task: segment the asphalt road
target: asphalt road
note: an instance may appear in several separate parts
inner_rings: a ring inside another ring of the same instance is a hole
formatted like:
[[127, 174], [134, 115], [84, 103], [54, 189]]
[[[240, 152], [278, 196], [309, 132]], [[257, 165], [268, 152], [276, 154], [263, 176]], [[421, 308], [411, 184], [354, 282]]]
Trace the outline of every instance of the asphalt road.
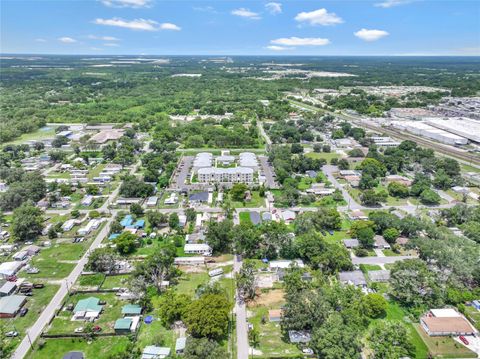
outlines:
[[375, 256], [377, 257], [356, 257], [352, 258], [352, 263], [357, 265], [362, 264], [378, 264], [376, 265], [394, 263], [398, 261], [409, 259], [413, 259], [417, 257], [413, 256], [387, 256], [381, 257]]
[[267, 187], [272, 189], [279, 188], [278, 184], [273, 176], [274, 171], [272, 167], [268, 163], [268, 158], [265, 156], [259, 155], [258, 158], [261, 166], [265, 175]]
[[45, 327], [55, 315], [55, 311], [59, 308], [64, 298], [68, 293], [70, 288], [76, 281], [81, 274], [88, 261], [88, 257], [91, 251], [97, 248], [108, 234], [113, 218], [112, 216], [98, 234], [87, 251], [77, 264], [68, 277], [61, 282], [59, 289], [53, 298], [41, 314], [35, 323], [26, 331], [26, 335], [11, 357], [11, 359], [19, 359], [24, 358], [30, 349], [30, 344], [36, 341]]
[[[237, 346], [237, 359], [248, 359], [249, 346], [248, 337], [248, 331], [246, 309], [245, 303], [243, 300], [239, 300], [239, 295], [237, 290], [236, 295], [235, 307], [236, 319], [236, 324]], [[238, 273], [242, 267], [242, 263], [241, 259], [237, 256], [235, 256], [234, 263], [234, 273]]]

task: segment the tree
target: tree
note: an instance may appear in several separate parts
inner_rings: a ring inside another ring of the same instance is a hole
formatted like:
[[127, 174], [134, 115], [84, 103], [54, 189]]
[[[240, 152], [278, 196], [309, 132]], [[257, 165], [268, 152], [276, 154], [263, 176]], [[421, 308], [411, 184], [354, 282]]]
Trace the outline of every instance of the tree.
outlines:
[[206, 338], [188, 338], [183, 356], [184, 359], [210, 359], [227, 358], [228, 354], [225, 349], [221, 346], [216, 341], [210, 340]]
[[154, 307], [158, 310], [159, 316], [161, 319], [163, 324], [168, 326], [172, 325], [176, 321], [183, 320], [187, 313], [188, 309], [191, 304], [191, 300], [189, 296], [185, 294], [179, 294], [172, 290], [168, 290], [160, 296], [156, 302], [154, 302]]
[[56, 230], [54, 226], [53, 226], [49, 228], [48, 231], [47, 235], [49, 239], [53, 239], [58, 237], [57, 231]]
[[442, 304], [440, 289], [438, 285], [438, 280], [435, 274], [428, 269], [424, 261], [420, 259], [412, 259], [396, 262], [393, 266], [390, 279], [391, 293], [399, 302], [406, 306], [419, 307], [424, 305], [429, 306], [437, 306]]
[[357, 238], [360, 243], [362, 247], [367, 249], [372, 248], [375, 242], [374, 239], [375, 234], [372, 228], [368, 227], [364, 228], [362, 228], [357, 231]]
[[321, 326], [314, 330], [310, 344], [310, 345], [319, 358], [330, 359], [359, 359], [361, 352], [361, 345], [357, 328], [345, 324], [342, 317], [339, 313], [333, 313], [328, 318]]
[[43, 222], [42, 211], [38, 208], [34, 206], [30, 203], [25, 203], [13, 211], [12, 222], [12, 233], [15, 239], [19, 241], [30, 241], [34, 240], [41, 234], [43, 227]]
[[356, 158], [360, 157], [364, 157], [365, 156], [362, 150], [358, 148], [357, 148], [350, 150], [348, 153], [349, 157]]
[[87, 266], [91, 271], [110, 274], [114, 272], [116, 263], [118, 256], [111, 248], [98, 248], [94, 250], [89, 254]]
[[409, 190], [407, 186], [401, 183], [397, 182], [390, 182], [387, 188], [390, 195], [394, 197], [405, 198], [409, 196]]
[[353, 238], [359, 237], [358, 236], [358, 232], [362, 229], [368, 228], [373, 229], [375, 228], [375, 222], [374, 222], [370, 220], [364, 220], [360, 221], [354, 221], [351, 226], [349, 233], [352, 237]]
[[364, 189], [370, 189], [375, 188], [378, 184], [379, 183], [377, 179], [373, 178], [370, 174], [366, 173], [363, 173], [361, 177], [359, 183], [359, 188]]
[[344, 159], [340, 159], [338, 162], [338, 166], [340, 170], [348, 170], [350, 168], [350, 164], [349, 164], [348, 160]]
[[88, 184], [85, 188], [87, 194], [92, 195], [97, 195], [101, 192], [100, 191], [98, 186], [93, 184]]
[[438, 193], [430, 189], [425, 189], [420, 195], [420, 200], [423, 204], [430, 205], [436, 205], [440, 203], [441, 199], [441, 198]]
[[397, 228], [388, 228], [384, 230], [382, 234], [384, 238], [388, 243], [393, 244], [394, 244], [397, 238], [399, 237], [400, 233]]
[[188, 207], [185, 211], [186, 218], [188, 222], [192, 222], [195, 221], [196, 217], [196, 212], [194, 208]]
[[453, 182], [452, 178], [442, 169], [439, 169], [436, 173], [434, 178], [433, 180], [433, 184], [436, 188], [445, 190], [450, 188], [452, 186]]
[[152, 228], [160, 227], [162, 224], [166, 223], [168, 219], [166, 214], [159, 212], [150, 210], [146, 212], [146, 218]]
[[236, 277], [237, 288], [242, 297], [248, 300], [254, 299], [256, 294], [255, 271], [255, 266], [253, 262], [249, 261], [245, 261], [242, 267]]
[[179, 226], [179, 217], [177, 213], [175, 212], [174, 212], [170, 214], [169, 219], [169, 227], [172, 229], [177, 229]]
[[304, 150], [302, 145], [298, 143], [293, 143], [291, 146], [291, 153], [294, 154], [303, 153]]
[[245, 194], [245, 193], [248, 189], [248, 187], [243, 183], [235, 183], [230, 190], [230, 194], [233, 201], [241, 202], [244, 200]]
[[205, 337], [209, 339], [217, 339], [222, 338], [226, 335], [228, 326], [230, 309], [230, 304], [225, 296], [213, 294], [207, 294], [192, 302], [185, 316], [185, 321], [191, 334], [195, 337]]
[[383, 190], [376, 192], [375, 191], [371, 189], [366, 189], [368, 190], [363, 191], [361, 195], [360, 196], [361, 203], [367, 206], [376, 206], [383, 202], [387, 201], [388, 194]]
[[137, 237], [133, 234], [129, 232], [123, 232], [116, 238], [114, 240], [115, 245], [118, 252], [123, 255], [127, 255], [134, 252], [136, 248], [137, 242]]
[[331, 152], [331, 148], [330, 145], [323, 145], [322, 150], [324, 153], [329, 153]]
[[206, 235], [206, 241], [215, 253], [225, 253], [230, 250], [233, 238], [232, 234], [233, 232], [233, 222], [229, 220], [225, 220], [220, 222], [212, 221], [208, 223]]
[[137, 203], [132, 203], [130, 206], [130, 212], [134, 215], [138, 217], [142, 216], [144, 213], [143, 209], [141, 205]]
[[120, 194], [125, 197], [134, 198], [138, 197], [143, 198], [147, 197], [153, 194], [154, 190], [153, 186], [142, 181], [141, 181], [134, 176], [126, 176], [123, 180], [122, 184], [120, 187]]
[[261, 243], [261, 239], [260, 237], [261, 233], [258, 227], [254, 225], [250, 222], [243, 222], [238, 225], [234, 227], [232, 235], [233, 235], [233, 240], [235, 247], [236, 253], [244, 256], [247, 258], [255, 258], [259, 256], [259, 248]]
[[480, 223], [476, 221], [469, 221], [462, 225], [461, 227], [465, 236], [473, 240], [478, 243], [480, 243]]
[[362, 297], [362, 306], [365, 314], [371, 318], [378, 318], [385, 315], [388, 303], [384, 297], [380, 294], [376, 293], [370, 293]]
[[373, 326], [368, 339], [369, 339], [370, 347], [373, 352], [372, 359], [381, 359], [388, 358], [395, 359], [407, 357], [414, 357], [415, 348], [411, 342], [409, 332], [403, 323], [396, 321], [397, 322], [389, 321], [380, 321], [377, 325]]

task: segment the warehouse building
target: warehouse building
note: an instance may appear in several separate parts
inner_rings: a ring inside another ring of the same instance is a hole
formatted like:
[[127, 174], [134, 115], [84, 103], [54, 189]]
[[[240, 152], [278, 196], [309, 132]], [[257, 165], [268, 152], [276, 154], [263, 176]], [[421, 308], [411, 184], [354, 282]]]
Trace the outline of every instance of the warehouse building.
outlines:
[[457, 118], [451, 118], [447, 119], [437, 118], [426, 118], [425, 121], [428, 124], [434, 127], [462, 137], [464, 137], [476, 143], [480, 143], [480, 121], [470, 119], [463, 117], [459, 117]]
[[464, 137], [459, 136], [455, 134], [447, 132], [441, 129], [432, 126], [426, 123], [414, 121], [393, 121], [392, 124], [393, 127], [402, 131], [406, 131], [416, 135], [431, 139], [445, 144], [452, 145], [464, 145], [468, 143], [468, 140]]

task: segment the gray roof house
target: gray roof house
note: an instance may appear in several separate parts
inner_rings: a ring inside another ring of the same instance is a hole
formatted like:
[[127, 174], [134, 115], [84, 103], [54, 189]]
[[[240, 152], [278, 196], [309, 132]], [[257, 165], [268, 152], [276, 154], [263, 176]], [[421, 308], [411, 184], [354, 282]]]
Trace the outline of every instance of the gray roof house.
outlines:
[[355, 271], [348, 271], [340, 272], [339, 275], [339, 280], [344, 284], [350, 284], [356, 286], [365, 287], [367, 286], [367, 282], [365, 277], [362, 271], [358, 270], [353, 270]]

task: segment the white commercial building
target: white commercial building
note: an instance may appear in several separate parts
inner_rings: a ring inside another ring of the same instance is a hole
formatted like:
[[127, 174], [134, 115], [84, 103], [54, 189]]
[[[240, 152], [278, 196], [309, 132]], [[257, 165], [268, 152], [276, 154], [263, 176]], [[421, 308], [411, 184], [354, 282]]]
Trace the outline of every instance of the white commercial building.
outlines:
[[456, 118], [451, 118], [447, 119], [437, 118], [425, 118], [426, 123], [434, 127], [454, 134], [459, 136], [464, 137], [474, 142], [480, 143], [480, 121], [470, 119], [463, 117]]
[[464, 145], [468, 143], [468, 140], [465, 138], [432, 126], [426, 123], [415, 121], [393, 121], [392, 123], [393, 127], [403, 131], [406, 131], [411, 133], [417, 135], [438, 141], [438, 142], [451, 145]]
[[224, 182], [239, 183], [249, 183], [253, 182], [254, 178], [254, 170], [251, 168], [245, 167], [223, 168], [208, 167], [204, 168], [200, 168], [197, 173], [199, 183]]

